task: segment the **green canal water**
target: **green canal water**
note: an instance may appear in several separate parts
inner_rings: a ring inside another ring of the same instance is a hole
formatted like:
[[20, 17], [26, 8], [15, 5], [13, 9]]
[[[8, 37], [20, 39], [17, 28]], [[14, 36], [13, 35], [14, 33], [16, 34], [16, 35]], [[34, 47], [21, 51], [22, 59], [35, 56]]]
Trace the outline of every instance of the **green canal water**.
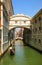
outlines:
[[23, 46], [23, 42], [19, 40], [15, 42], [15, 55], [11, 56], [10, 57], [9, 49], [7, 52], [0, 60], [0, 65], [42, 65], [42, 55], [38, 52], [31, 48], [27, 46]]

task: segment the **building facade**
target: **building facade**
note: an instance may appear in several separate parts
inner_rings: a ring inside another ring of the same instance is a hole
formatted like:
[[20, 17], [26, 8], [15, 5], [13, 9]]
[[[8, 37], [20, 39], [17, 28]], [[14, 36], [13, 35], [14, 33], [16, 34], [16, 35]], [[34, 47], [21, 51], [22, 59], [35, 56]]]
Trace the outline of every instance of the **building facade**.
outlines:
[[12, 4], [12, 0], [0, 0], [0, 55], [1, 55], [6, 51], [9, 46], [8, 40], [8, 36], [9, 26], [9, 17], [14, 14]]
[[32, 25], [32, 41], [31, 45], [35, 48], [41, 51], [42, 51], [42, 8], [32, 19], [31, 21]]

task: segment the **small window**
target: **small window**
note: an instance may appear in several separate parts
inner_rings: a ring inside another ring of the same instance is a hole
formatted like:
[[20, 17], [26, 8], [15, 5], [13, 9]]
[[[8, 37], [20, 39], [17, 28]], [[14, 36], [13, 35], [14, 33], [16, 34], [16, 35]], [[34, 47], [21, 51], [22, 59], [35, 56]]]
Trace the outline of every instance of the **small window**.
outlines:
[[41, 21], [41, 17], [39, 17], [39, 21]]
[[37, 20], [35, 20], [35, 23], [37, 23]]
[[39, 30], [41, 30], [41, 27], [39, 27]]
[[37, 32], [37, 28], [35, 28], [35, 32]]
[[39, 43], [41, 43], [41, 40], [39, 38]]

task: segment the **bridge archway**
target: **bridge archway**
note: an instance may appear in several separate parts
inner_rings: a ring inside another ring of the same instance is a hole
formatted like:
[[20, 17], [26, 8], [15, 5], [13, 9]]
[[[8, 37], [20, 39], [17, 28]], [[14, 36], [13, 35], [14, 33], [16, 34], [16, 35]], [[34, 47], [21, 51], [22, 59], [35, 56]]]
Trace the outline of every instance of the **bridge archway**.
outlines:
[[26, 15], [20, 14], [16, 14], [18, 15], [14, 15], [10, 17], [9, 26], [9, 31], [8, 36], [9, 34], [9, 39], [10, 41], [14, 39], [14, 36], [15, 32], [14, 32], [16, 28], [22, 28], [26, 29], [31, 30], [31, 26], [30, 28], [31, 24], [31, 20], [30, 22], [31, 19], [32, 18]]
[[13, 28], [20, 27], [30, 28], [31, 24], [31, 20], [30, 22], [31, 18], [31, 17], [28, 16], [23, 14], [16, 14], [18, 15], [13, 15], [10, 17], [9, 26], [9, 30]]

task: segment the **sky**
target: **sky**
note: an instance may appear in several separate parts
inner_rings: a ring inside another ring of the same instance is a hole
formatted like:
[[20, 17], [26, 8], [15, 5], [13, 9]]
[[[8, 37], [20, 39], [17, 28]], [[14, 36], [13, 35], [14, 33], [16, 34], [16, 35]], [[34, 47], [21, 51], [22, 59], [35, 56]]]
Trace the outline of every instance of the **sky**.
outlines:
[[42, 0], [12, 0], [13, 8], [15, 15], [19, 14], [23, 13], [21, 14], [27, 15], [33, 17], [42, 7]]

